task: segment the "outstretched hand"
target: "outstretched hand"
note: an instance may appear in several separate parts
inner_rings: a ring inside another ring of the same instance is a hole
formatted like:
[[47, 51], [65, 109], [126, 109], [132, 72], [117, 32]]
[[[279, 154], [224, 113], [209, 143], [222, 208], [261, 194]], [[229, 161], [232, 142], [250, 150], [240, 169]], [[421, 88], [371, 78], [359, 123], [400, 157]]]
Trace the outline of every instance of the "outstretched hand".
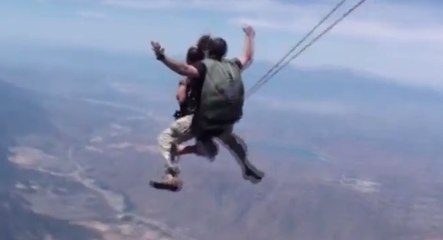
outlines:
[[157, 42], [151, 41], [152, 50], [153, 50], [157, 58], [157, 59], [161, 59], [164, 55], [164, 48], [160, 47], [162, 46]]
[[245, 34], [250, 37], [254, 37], [255, 35], [255, 31], [252, 26], [248, 25], [244, 25], [246, 26], [242, 26], [244, 27], [242, 28]]

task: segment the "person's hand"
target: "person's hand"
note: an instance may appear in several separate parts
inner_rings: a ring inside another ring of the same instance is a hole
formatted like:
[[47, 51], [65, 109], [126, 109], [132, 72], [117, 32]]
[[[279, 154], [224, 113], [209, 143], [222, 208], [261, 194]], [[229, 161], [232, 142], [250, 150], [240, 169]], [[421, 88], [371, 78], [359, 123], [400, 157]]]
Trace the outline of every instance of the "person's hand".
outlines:
[[245, 34], [250, 37], [254, 37], [255, 35], [255, 30], [251, 27], [253, 26], [248, 25], [244, 25], [246, 26], [242, 26], [244, 27], [242, 28]]
[[157, 59], [160, 60], [163, 58], [164, 58], [164, 48], [162, 48], [160, 44], [157, 42], [151, 41], [152, 50], [153, 50], [155, 54]]

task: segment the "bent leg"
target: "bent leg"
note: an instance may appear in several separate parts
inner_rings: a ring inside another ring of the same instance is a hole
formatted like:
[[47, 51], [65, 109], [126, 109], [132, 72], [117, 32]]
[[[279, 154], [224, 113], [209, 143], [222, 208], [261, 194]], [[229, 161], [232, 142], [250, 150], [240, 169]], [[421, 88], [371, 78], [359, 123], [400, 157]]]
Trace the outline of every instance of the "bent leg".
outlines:
[[249, 161], [247, 157], [247, 146], [243, 139], [238, 136], [232, 132], [232, 127], [229, 130], [222, 134], [219, 138], [222, 142], [227, 148], [237, 161], [241, 168], [243, 173], [243, 177], [250, 180], [254, 182], [261, 180], [264, 175], [264, 173], [259, 170], [253, 165]]
[[184, 145], [179, 145], [177, 148], [177, 155], [179, 156], [189, 154], [195, 154], [197, 153], [197, 149], [196, 145], [190, 145], [182, 146]]
[[207, 158], [211, 161], [213, 161], [218, 153], [218, 148], [214, 141], [212, 139], [208, 140], [196, 140], [196, 143], [193, 145], [178, 145], [177, 148], [177, 152], [176, 152], [178, 156], [189, 154], [194, 154], [198, 156]]
[[208, 138], [206, 139], [198, 139], [196, 140], [195, 149], [196, 152], [195, 153], [196, 155], [208, 158], [210, 161], [214, 161], [215, 158], [219, 151], [217, 144], [216, 144], [212, 138]]

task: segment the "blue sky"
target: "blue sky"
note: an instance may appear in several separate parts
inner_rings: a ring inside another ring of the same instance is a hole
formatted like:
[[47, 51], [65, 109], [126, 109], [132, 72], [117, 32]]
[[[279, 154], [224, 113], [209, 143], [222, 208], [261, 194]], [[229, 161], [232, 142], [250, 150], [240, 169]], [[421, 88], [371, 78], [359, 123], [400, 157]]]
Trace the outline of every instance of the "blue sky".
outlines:
[[[243, 34], [240, 27], [244, 23], [251, 23], [257, 30], [256, 59], [271, 61], [275, 61], [280, 57], [308, 31], [338, 0], [320, 0], [316, 1], [298, 0], [227, 0], [223, 1], [203, 0], [30, 0], [26, 1], [2, 0], [0, 4], [0, 12], [2, 19], [0, 23], [0, 44], [7, 47], [19, 44], [70, 47], [84, 47], [141, 54], [151, 54], [149, 47], [149, 40], [159, 40], [170, 54], [183, 54], [188, 46], [201, 34], [206, 32], [224, 37], [230, 42], [230, 56], [239, 54], [242, 49]], [[292, 63], [300, 67], [335, 67], [348, 68], [393, 78], [403, 82], [436, 87], [443, 87], [443, 76], [440, 72], [443, 67], [443, 1], [435, 0], [418, 0], [414, 1], [402, 0], [369, 0], [334, 29]], [[357, 2], [349, 0], [335, 17]]]

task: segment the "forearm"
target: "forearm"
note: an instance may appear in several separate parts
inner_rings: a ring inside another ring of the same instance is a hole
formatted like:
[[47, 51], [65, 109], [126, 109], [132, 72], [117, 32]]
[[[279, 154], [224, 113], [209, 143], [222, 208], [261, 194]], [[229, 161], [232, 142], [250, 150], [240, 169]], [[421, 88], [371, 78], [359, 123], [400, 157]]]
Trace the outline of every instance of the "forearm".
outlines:
[[165, 56], [161, 61], [169, 68], [180, 75], [185, 76], [190, 80], [195, 79], [193, 78], [198, 78], [200, 75], [199, 71], [195, 66], [187, 64], [184, 62], [178, 61], [171, 58], [169, 58]]
[[180, 75], [184, 76], [188, 76], [189, 74], [189, 65], [183, 62], [181, 62], [171, 58], [164, 55], [159, 60], [163, 63], [170, 69]]
[[244, 51], [244, 55], [246, 59], [247, 63], [248, 63], [252, 62], [254, 55], [254, 38], [255, 37], [246, 35], [245, 38]]
[[245, 36], [244, 47], [244, 51], [242, 56], [240, 60], [243, 67], [241, 68], [244, 70], [250, 66], [253, 61], [254, 53], [254, 37], [252, 36], [247, 35]]

